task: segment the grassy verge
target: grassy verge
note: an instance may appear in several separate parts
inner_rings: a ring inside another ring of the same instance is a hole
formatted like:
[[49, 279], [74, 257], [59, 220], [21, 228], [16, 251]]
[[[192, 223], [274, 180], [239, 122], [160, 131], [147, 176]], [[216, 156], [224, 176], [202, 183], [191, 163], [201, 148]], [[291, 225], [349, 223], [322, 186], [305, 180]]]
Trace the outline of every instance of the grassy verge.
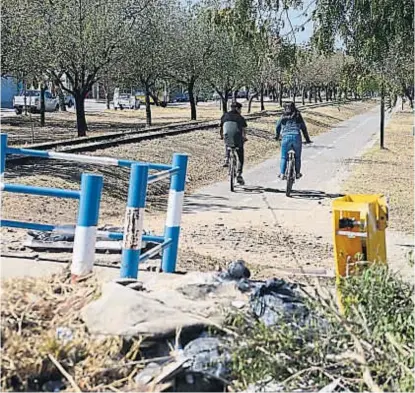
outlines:
[[408, 110], [394, 113], [385, 130], [385, 149], [380, 151], [378, 144], [367, 152], [364, 156], [357, 160], [353, 171], [342, 189], [346, 193], [364, 193], [371, 194], [382, 193], [390, 197], [390, 216], [389, 227], [394, 230], [411, 234], [414, 233], [414, 167], [413, 163], [414, 147], [414, 139], [412, 131], [413, 123], [413, 113]]
[[233, 361], [232, 365], [235, 389], [245, 389], [254, 383], [256, 392], [260, 387], [259, 381], [268, 386], [269, 391], [291, 391], [295, 389], [302, 391], [317, 391], [333, 382], [344, 391], [399, 392], [410, 392], [414, 390], [414, 314], [413, 287], [390, 273], [383, 267], [374, 267], [365, 271], [363, 275], [350, 278], [343, 282], [343, 292], [345, 300], [346, 312], [344, 317], [339, 315], [333, 303], [320, 297], [310, 298], [306, 301], [310, 314], [307, 325], [293, 318], [282, 320], [277, 326], [267, 327], [253, 318], [241, 314], [230, 316], [227, 328], [232, 330], [237, 338], [232, 344]]

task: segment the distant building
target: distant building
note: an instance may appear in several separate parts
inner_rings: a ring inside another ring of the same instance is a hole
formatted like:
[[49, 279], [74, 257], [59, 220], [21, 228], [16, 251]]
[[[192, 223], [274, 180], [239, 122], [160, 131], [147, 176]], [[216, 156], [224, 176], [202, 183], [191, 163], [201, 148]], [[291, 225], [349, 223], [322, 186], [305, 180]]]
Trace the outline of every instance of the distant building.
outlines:
[[22, 86], [21, 83], [18, 83], [17, 80], [10, 76], [1, 77], [1, 99], [0, 108], [13, 108], [13, 97], [18, 94]]

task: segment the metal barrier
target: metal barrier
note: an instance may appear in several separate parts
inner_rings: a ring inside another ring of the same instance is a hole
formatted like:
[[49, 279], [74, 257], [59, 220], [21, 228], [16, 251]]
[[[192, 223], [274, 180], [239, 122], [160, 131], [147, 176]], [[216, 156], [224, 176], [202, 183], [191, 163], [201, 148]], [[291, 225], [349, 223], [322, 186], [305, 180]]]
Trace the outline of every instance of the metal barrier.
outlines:
[[[93, 164], [112, 166], [127, 167], [131, 168], [124, 232], [95, 231], [95, 235], [113, 240], [123, 240], [121, 268], [120, 273], [122, 278], [137, 278], [139, 264], [162, 252], [162, 271], [170, 273], [175, 272], [177, 259], [180, 230], [180, 225], [183, 207], [185, 183], [188, 157], [182, 154], [174, 154], [171, 165], [152, 163], [146, 163], [109, 157], [93, 156], [18, 148], [7, 147], [7, 134], [1, 134], [2, 139], [2, 175], [5, 167], [5, 158], [7, 154], [12, 154]], [[171, 177], [165, 231], [162, 236], [155, 236], [143, 235], [143, 222], [147, 188], [149, 184]], [[64, 226], [44, 225], [40, 227], [35, 224], [26, 223], [24, 228], [51, 231], [63, 234], [72, 234], [71, 230]], [[140, 255], [142, 241], [151, 241], [159, 244], [144, 254]], [[16, 225], [10, 221], [2, 221], [9, 226]], [[149, 170], [156, 170], [160, 172], [153, 174], [149, 174]], [[75, 255], [75, 238], [74, 251]]]
[[[3, 182], [5, 167], [5, 162], [7, 151], [7, 134], [1, 134], [1, 179], [0, 188], [2, 192], [20, 193], [24, 194], [33, 195], [75, 199], [79, 200], [78, 217], [75, 233], [71, 271], [73, 279], [91, 272], [93, 268], [99, 211], [103, 182], [102, 176], [90, 174], [82, 174], [80, 190], [69, 190], [53, 188], [31, 186], [19, 184], [8, 184]], [[63, 227], [55, 225], [12, 220], [0, 220], [0, 227], [10, 227], [46, 231], [52, 231]]]

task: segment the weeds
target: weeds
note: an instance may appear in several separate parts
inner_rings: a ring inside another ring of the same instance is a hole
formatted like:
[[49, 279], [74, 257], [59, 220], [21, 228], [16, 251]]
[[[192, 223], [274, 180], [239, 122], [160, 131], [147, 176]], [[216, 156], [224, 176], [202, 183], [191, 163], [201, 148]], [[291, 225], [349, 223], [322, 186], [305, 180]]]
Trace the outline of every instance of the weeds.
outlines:
[[341, 285], [345, 306], [345, 316], [339, 315], [333, 303], [320, 296], [306, 296], [305, 301], [310, 312], [307, 321], [294, 320], [282, 322], [279, 326], [266, 327], [251, 316], [229, 315], [227, 326], [235, 332], [238, 338], [232, 342], [234, 387], [238, 389], [245, 389], [253, 383], [258, 388], [271, 382], [274, 387], [285, 391], [296, 389], [304, 391], [317, 391], [335, 380], [342, 389], [353, 391], [385, 391], [408, 392], [414, 391], [414, 288], [394, 275], [381, 265], [368, 268], [362, 275], [344, 279]]

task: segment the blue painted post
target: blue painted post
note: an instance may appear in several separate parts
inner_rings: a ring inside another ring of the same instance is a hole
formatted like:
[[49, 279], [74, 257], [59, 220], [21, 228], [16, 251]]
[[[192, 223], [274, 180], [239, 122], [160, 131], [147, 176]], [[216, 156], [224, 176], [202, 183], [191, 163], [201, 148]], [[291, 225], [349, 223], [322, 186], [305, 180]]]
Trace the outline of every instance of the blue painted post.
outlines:
[[90, 174], [82, 174], [80, 196], [77, 225], [75, 231], [72, 265], [71, 266], [72, 282], [76, 282], [79, 277], [86, 275], [92, 272], [94, 263], [97, 228], [99, 215], [99, 211], [103, 182], [102, 176]]
[[165, 240], [172, 239], [172, 244], [164, 250], [162, 260], [162, 268], [163, 272], [174, 273], [175, 271], [177, 259], [180, 230], [180, 226], [184, 200], [184, 194], [186, 178], [188, 156], [181, 154], [174, 154], [172, 165], [181, 169], [171, 177], [170, 189], [168, 203], [167, 215], [164, 234]]
[[0, 180], [3, 181], [3, 178], [5, 170], [6, 160], [7, 140], [7, 134], [3, 133], [0, 134], [1, 138], [1, 149], [0, 153], [1, 157], [0, 166]]
[[136, 279], [138, 275], [139, 260], [142, 244], [143, 225], [148, 179], [148, 165], [142, 164], [132, 164], [131, 169], [126, 213], [125, 216], [124, 233], [121, 264], [120, 275], [121, 278], [132, 278]]

